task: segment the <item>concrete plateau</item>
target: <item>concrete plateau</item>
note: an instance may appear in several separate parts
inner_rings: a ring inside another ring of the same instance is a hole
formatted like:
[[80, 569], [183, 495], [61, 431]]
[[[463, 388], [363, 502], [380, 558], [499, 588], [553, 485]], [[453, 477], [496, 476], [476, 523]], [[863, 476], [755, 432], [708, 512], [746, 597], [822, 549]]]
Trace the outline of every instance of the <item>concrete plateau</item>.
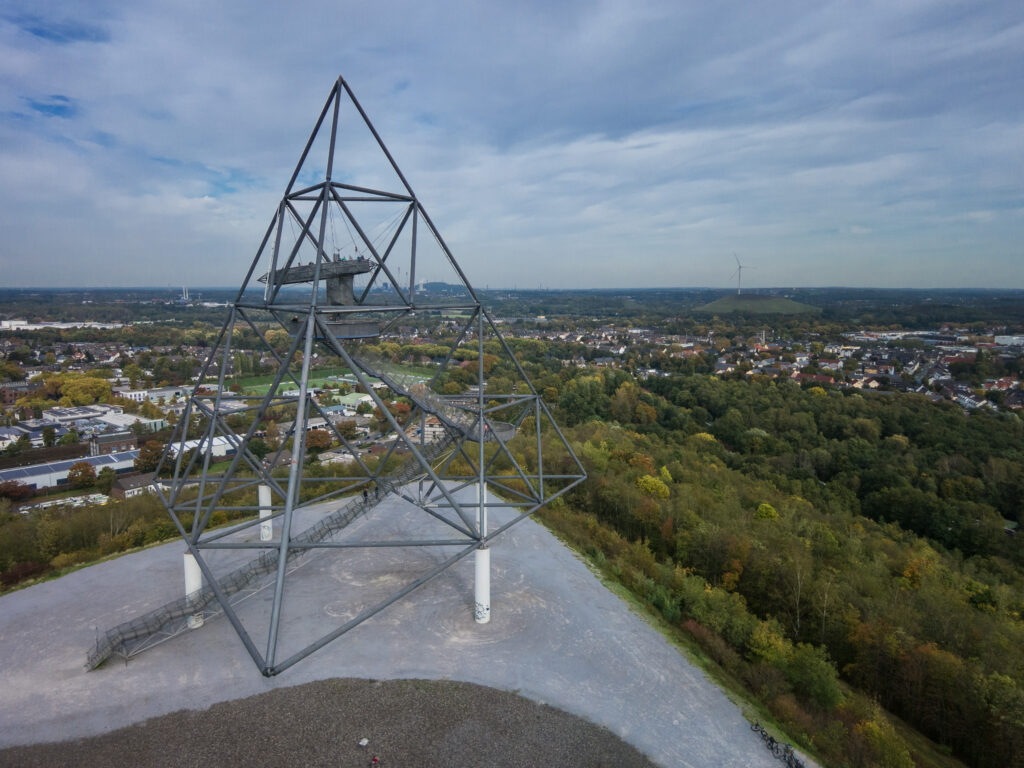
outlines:
[[[245, 698], [271, 689], [331, 678], [398, 679], [450, 679], [510, 690], [601, 724], [663, 766], [742, 766], [777, 768], [778, 764], [732, 702], [641, 617], [603, 586], [580, 560], [539, 524], [525, 519], [496, 540], [491, 550], [491, 623], [482, 626], [473, 622], [473, 556], [275, 678], [263, 678], [223, 616], [123, 663], [115, 659], [93, 672], [84, 671], [85, 655], [98, 633], [180, 596], [183, 589], [181, 542], [171, 543], [112, 560], [0, 597], [0, 747], [66, 740], [103, 733], [159, 715], [185, 709], [205, 709], [218, 702]], [[331, 550], [309, 555], [289, 577], [278, 659], [284, 658], [359, 612], [360, 608], [411, 581], [442, 556], [438, 550], [379, 548], [371, 550]], [[342, 533], [348, 541], [438, 535], [440, 524], [406, 502], [390, 497]], [[270, 597], [266, 589], [242, 603], [239, 613], [248, 628], [266, 620]], [[510, 512], [491, 512], [492, 529]], [[253, 632], [258, 648], [265, 635], [258, 628]]]

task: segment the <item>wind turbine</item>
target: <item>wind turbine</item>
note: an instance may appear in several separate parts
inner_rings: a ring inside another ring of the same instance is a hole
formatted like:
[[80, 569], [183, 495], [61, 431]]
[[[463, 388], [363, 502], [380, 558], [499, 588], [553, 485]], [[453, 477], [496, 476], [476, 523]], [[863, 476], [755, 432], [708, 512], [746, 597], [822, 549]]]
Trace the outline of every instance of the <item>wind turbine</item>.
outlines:
[[745, 268], [751, 268], [741, 264], [734, 251], [734, 258], [737, 264], [737, 270], [729, 277], [737, 276], [737, 295], [741, 295], [741, 290], [742, 270]]

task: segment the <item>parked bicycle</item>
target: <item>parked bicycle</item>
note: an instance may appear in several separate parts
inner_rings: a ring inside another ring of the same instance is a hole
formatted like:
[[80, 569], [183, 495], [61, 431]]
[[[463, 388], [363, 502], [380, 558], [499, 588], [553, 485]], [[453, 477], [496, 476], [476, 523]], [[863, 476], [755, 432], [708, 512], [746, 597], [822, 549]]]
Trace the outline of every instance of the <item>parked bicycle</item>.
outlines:
[[800, 761], [795, 752], [789, 744], [786, 744], [784, 748], [782, 758], [788, 768], [805, 768], [803, 763]]
[[751, 725], [751, 729], [760, 734], [767, 747], [775, 757], [781, 759], [788, 768], [805, 768], [804, 764], [800, 761], [795, 752], [789, 743], [784, 744], [778, 741], [772, 736], [766, 730], [758, 721]]

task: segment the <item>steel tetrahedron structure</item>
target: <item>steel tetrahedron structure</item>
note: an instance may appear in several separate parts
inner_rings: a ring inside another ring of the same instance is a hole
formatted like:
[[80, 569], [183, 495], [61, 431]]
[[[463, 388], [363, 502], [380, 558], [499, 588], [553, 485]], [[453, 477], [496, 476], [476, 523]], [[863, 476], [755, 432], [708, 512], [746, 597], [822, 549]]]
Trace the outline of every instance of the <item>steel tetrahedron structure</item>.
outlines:
[[[489, 314], [345, 80], [337, 78], [181, 415], [157, 471], [165, 480], [159, 492], [187, 547], [186, 570], [195, 569], [185, 607], [198, 617], [207, 603], [219, 605], [262, 674], [275, 676], [472, 554], [477, 553], [477, 621], [486, 620], [490, 607], [479, 599], [480, 579], [489, 579], [487, 549], [496, 536], [583, 480], [585, 472], [493, 318]], [[343, 557], [381, 550], [404, 552], [419, 565], [413, 577], [317, 628], [304, 627], [291, 642], [288, 605], [299, 557]], [[327, 365], [374, 410], [373, 433], [361, 441], [313, 386]], [[433, 339], [433, 359], [413, 369], [398, 360], [386, 340], [391, 332], [421, 319], [441, 325], [446, 335]], [[349, 540], [350, 523], [363, 515], [386, 515], [396, 496], [415, 507], [417, 524], [383, 538]], [[311, 434], [325, 432], [347, 461], [330, 464], [310, 458]], [[263, 363], [275, 372], [258, 390], [230, 386], [235, 374]], [[261, 590], [262, 612], [239, 608], [239, 596]]]

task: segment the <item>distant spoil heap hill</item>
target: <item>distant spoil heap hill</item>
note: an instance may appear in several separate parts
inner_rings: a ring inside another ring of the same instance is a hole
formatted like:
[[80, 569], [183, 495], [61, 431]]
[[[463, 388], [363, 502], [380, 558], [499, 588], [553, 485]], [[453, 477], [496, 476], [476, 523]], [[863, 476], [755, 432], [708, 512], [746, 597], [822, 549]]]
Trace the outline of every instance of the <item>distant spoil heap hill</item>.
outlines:
[[807, 314], [821, 312], [820, 308], [798, 302], [782, 297], [760, 294], [729, 294], [693, 311], [698, 313], [717, 314], [739, 313], [752, 314]]

